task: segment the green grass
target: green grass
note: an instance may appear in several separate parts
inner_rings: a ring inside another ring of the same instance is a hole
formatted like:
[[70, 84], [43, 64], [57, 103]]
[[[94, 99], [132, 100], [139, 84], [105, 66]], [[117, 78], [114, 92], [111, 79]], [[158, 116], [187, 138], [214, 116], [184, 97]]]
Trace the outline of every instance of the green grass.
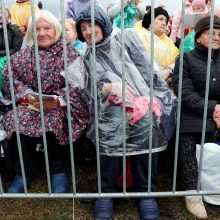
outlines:
[[[73, 219], [73, 199], [0, 199], [0, 220], [64, 220]], [[195, 219], [186, 211], [184, 201], [182, 197], [173, 197], [171, 198], [157, 198], [161, 214], [161, 220], [191, 220]], [[96, 187], [95, 183], [96, 177], [96, 170], [95, 166], [77, 166], [76, 171], [77, 192], [94, 192]], [[135, 199], [117, 199], [115, 207], [114, 220], [137, 220], [139, 219], [137, 203]], [[78, 199], [74, 201], [74, 220], [88, 220], [92, 219], [92, 209], [94, 200], [84, 200]], [[158, 191], [170, 191], [172, 188], [172, 176], [166, 172], [161, 172], [158, 177]], [[43, 176], [30, 187], [30, 192], [47, 192], [46, 176]], [[210, 220], [220, 220], [220, 207], [206, 204], [208, 214]]]

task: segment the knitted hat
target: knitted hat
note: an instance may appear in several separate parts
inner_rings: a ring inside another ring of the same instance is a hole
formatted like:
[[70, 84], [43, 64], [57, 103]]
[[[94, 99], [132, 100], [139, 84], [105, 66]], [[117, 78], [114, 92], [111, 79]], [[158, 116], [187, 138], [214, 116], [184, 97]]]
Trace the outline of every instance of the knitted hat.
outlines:
[[[148, 29], [151, 23], [151, 10], [149, 10], [144, 16], [143, 20], [142, 21], [142, 26], [147, 29]], [[154, 18], [155, 18], [160, 15], [164, 15], [167, 19], [167, 24], [169, 20], [169, 16], [168, 12], [161, 7], [158, 7], [154, 9], [155, 11]]]
[[[197, 22], [197, 23], [194, 30], [195, 30], [195, 39], [199, 38], [199, 37], [205, 29], [206, 30], [210, 28], [210, 16], [206, 16], [202, 18]], [[214, 14], [214, 19], [213, 28], [219, 28], [220, 30], [220, 18], [215, 15]]]
[[200, 6], [205, 9], [206, 7], [206, 5], [205, 0], [193, 0], [192, 3], [191, 7], [192, 5], [192, 7], [196, 6]]

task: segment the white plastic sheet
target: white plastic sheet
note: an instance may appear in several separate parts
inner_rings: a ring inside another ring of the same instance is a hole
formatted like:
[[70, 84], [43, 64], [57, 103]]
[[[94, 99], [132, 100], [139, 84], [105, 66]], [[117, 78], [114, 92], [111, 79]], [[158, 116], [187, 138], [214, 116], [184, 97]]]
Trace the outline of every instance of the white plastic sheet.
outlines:
[[[219, 158], [220, 154], [220, 145], [213, 143], [205, 143], [204, 145], [204, 149], [202, 161], [201, 182], [201, 190], [208, 191], [220, 191], [220, 162]], [[202, 197], [205, 202], [216, 205], [220, 205], [220, 195], [206, 195]], [[199, 162], [201, 147], [201, 145], [197, 144], [196, 147], [196, 153], [197, 161]]]

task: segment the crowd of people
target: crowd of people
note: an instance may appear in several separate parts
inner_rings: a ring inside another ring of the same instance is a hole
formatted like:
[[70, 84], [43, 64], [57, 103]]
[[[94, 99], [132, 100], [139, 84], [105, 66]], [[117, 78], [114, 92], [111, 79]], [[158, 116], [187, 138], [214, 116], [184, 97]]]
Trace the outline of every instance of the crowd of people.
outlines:
[[[86, 138], [96, 147], [98, 134], [101, 176], [101, 192], [106, 193], [122, 192], [122, 185], [120, 181], [122, 174], [122, 155], [126, 155], [127, 167], [130, 171], [127, 180], [131, 192], [148, 192], [149, 184], [151, 192], [155, 192], [157, 183], [157, 166], [160, 152], [166, 150], [175, 134], [178, 97], [180, 78], [180, 49], [183, 43], [184, 48], [183, 60], [181, 109], [179, 143], [179, 164], [183, 190], [189, 193], [196, 192], [198, 179], [198, 163], [196, 157], [196, 144], [201, 142], [202, 129], [206, 90], [207, 67], [209, 46], [211, 44], [211, 64], [206, 129], [206, 142], [212, 141], [213, 133], [220, 128], [220, 71], [220, 29], [219, 7], [215, 8], [212, 43], [210, 39], [211, 0], [186, 0], [185, 15], [199, 14], [199, 20], [184, 28], [184, 39], [181, 39], [182, 11], [181, 5], [171, 17], [163, 4], [154, 8], [138, 0], [124, 0], [124, 46], [121, 41], [121, 1], [116, 0], [109, 4], [105, 13], [100, 0], [94, 1], [95, 39], [95, 53], [96, 61], [94, 66], [92, 46], [93, 41], [90, 0], [67, 0], [65, 7], [65, 42], [62, 36], [61, 20], [48, 11], [42, 9], [42, 4], [35, 5], [35, 20], [31, 15], [31, 0], [17, 0], [11, 7], [0, 8], [0, 62], [2, 66], [0, 82], [2, 96], [1, 105], [4, 110], [3, 125], [8, 140], [15, 155], [13, 179], [6, 193], [25, 193], [21, 167], [24, 167], [27, 188], [35, 181], [46, 161], [43, 152], [47, 146], [52, 193], [67, 193], [70, 189], [68, 169], [70, 156], [69, 149], [67, 102], [70, 104], [71, 122], [71, 132], [73, 143]], [[144, 220], [160, 220], [160, 211], [155, 198], [141, 197], [139, 201], [140, 218]], [[108, 197], [96, 199], [93, 214], [95, 220], [113, 219], [114, 211], [114, 200]], [[185, 196], [186, 209], [197, 219], [208, 219], [207, 213], [201, 196]], [[10, 72], [12, 77], [20, 138], [23, 162], [19, 160], [19, 152], [16, 138], [15, 109], [10, 108], [12, 97], [10, 85]], [[34, 26], [36, 30], [40, 70], [38, 72], [35, 46]], [[43, 109], [47, 144], [44, 147], [41, 111]], [[4, 33], [6, 26], [10, 58], [8, 63]], [[66, 42], [67, 74], [64, 69], [64, 43]], [[149, 154], [152, 154], [150, 184], [149, 183]], [[154, 37], [154, 57], [151, 57], [152, 33]], [[43, 94], [42, 107], [39, 97], [39, 85]], [[66, 76], [69, 86], [69, 100], [67, 100]], [[122, 68], [122, 53], [124, 53], [124, 68]], [[154, 11], [154, 23], [150, 18]], [[96, 117], [98, 122], [98, 130], [95, 125]], [[122, 139], [125, 127], [125, 141]]]

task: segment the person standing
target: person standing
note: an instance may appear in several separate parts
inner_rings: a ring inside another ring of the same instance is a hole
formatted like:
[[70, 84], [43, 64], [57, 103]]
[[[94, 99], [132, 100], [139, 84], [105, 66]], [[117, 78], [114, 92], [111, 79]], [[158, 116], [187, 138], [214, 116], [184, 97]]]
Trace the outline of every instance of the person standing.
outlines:
[[[91, 13], [90, 7], [81, 12], [76, 21], [76, 28], [79, 40], [88, 43], [88, 49], [84, 57], [84, 62], [88, 71], [88, 79], [87, 92], [90, 117], [88, 124], [87, 135], [94, 144], [96, 131], [94, 124], [94, 87], [97, 86], [97, 93], [98, 125], [100, 153], [101, 181], [101, 191], [104, 193], [112, 193], [121, 191], [119, 180], [122, 170], [123, 143], [122, 102], [122, 84], [121, 55], [122, 51], [121, 38], [121, 32], [118, 28], [112, 31], [112, 24], [109, 18], [101, 8], [95, 6], [95, 36], [96, 58], [96, 82], [93, 81], [92, 44]], [[149, 147], [150, 117], [149, 113], [150, 81], [150, 72], [151, 66], [150, 57], [146, 49], [137, 34], [138, 29], [133, 28], [129, 28], [125, 30], [125, 70], [126, 74], [125, 93], [126, 117], [125, 119], [126, 133], [126, 156], [130, 156], [131, 170], [133, 182], [131, 190], [134, 192], [148, 192], [148, 167]], [[157, 153], [166, 149], [167, 143], [167, 129], [162, 126], [170, 124], [169, 120], [164, 120], [172, 113], [172, 109], [175, 104], [176, 99], [172, 92], [157, 71], [155, 69], [154, 73], [153, 123], [152, 163], [150, 191], [156, 191], [157, 161]], [[160, 218], [159, 209], [155, 198], [147, 198], [139, 198], [139, 208], [141, 219], [149, 220], [152, 219], [158, 220]], [[112, 198], [98, 198], [95, 204], [94, 213], [94, 219], [112, 219], [114, 210]]]
[[[195, 48], [189, 52], [184, 53], [183, 60], [182, 94], [181, 105], [181, 111], [179, 145], [179, 160], [181, 169], [183, 188], [189, 192], [196, 191], [197, 189], [198, 173], [198, 166], [196, 158], [196, 144], [201, 142], [203, 119], [205, 100], [206, 83], [208, 59], [208, 53], [210, 38], [209, 39], [210, 27], [210, 16], [206, 16], [199, 20], [195, 27]], [[212, 49], [209, 91], [207, 112], [205, 142], [212, 142], [213, 133], [215, 130], [220, 128], [220, 51], [220, 18], [214, 15], [213, 36], [211, 47]], [[207, 219], [207, 213], [202, 200], [202, 196], [185, 196], [186, 209], [194, 216], [199, 219]], [[178, 95], [179, 81], [179, 74], [180, 58], [178, 58], [175, 65], [173, 78], [174, 86], [174, 90], [177, 96]]]
[[[125, 28], [134, 27], [135, 27], [136, 23], [142, 19], [143, 19], [144, 15], [146, 12], [146, 6], [139, 0], [124, 0], [125, 19]], [[120, 28], [121, 26], [120, 20], [120, 16], [117, 16], [120, 14], [121, 10], [121, 0], [115, 0], [114, 3], [109, 4], [107, 11], [107, 13], [113, 21], [113, 27], [117, 27]], [[115, 19], [117, 19], [118, 20], [114, 22]]]

